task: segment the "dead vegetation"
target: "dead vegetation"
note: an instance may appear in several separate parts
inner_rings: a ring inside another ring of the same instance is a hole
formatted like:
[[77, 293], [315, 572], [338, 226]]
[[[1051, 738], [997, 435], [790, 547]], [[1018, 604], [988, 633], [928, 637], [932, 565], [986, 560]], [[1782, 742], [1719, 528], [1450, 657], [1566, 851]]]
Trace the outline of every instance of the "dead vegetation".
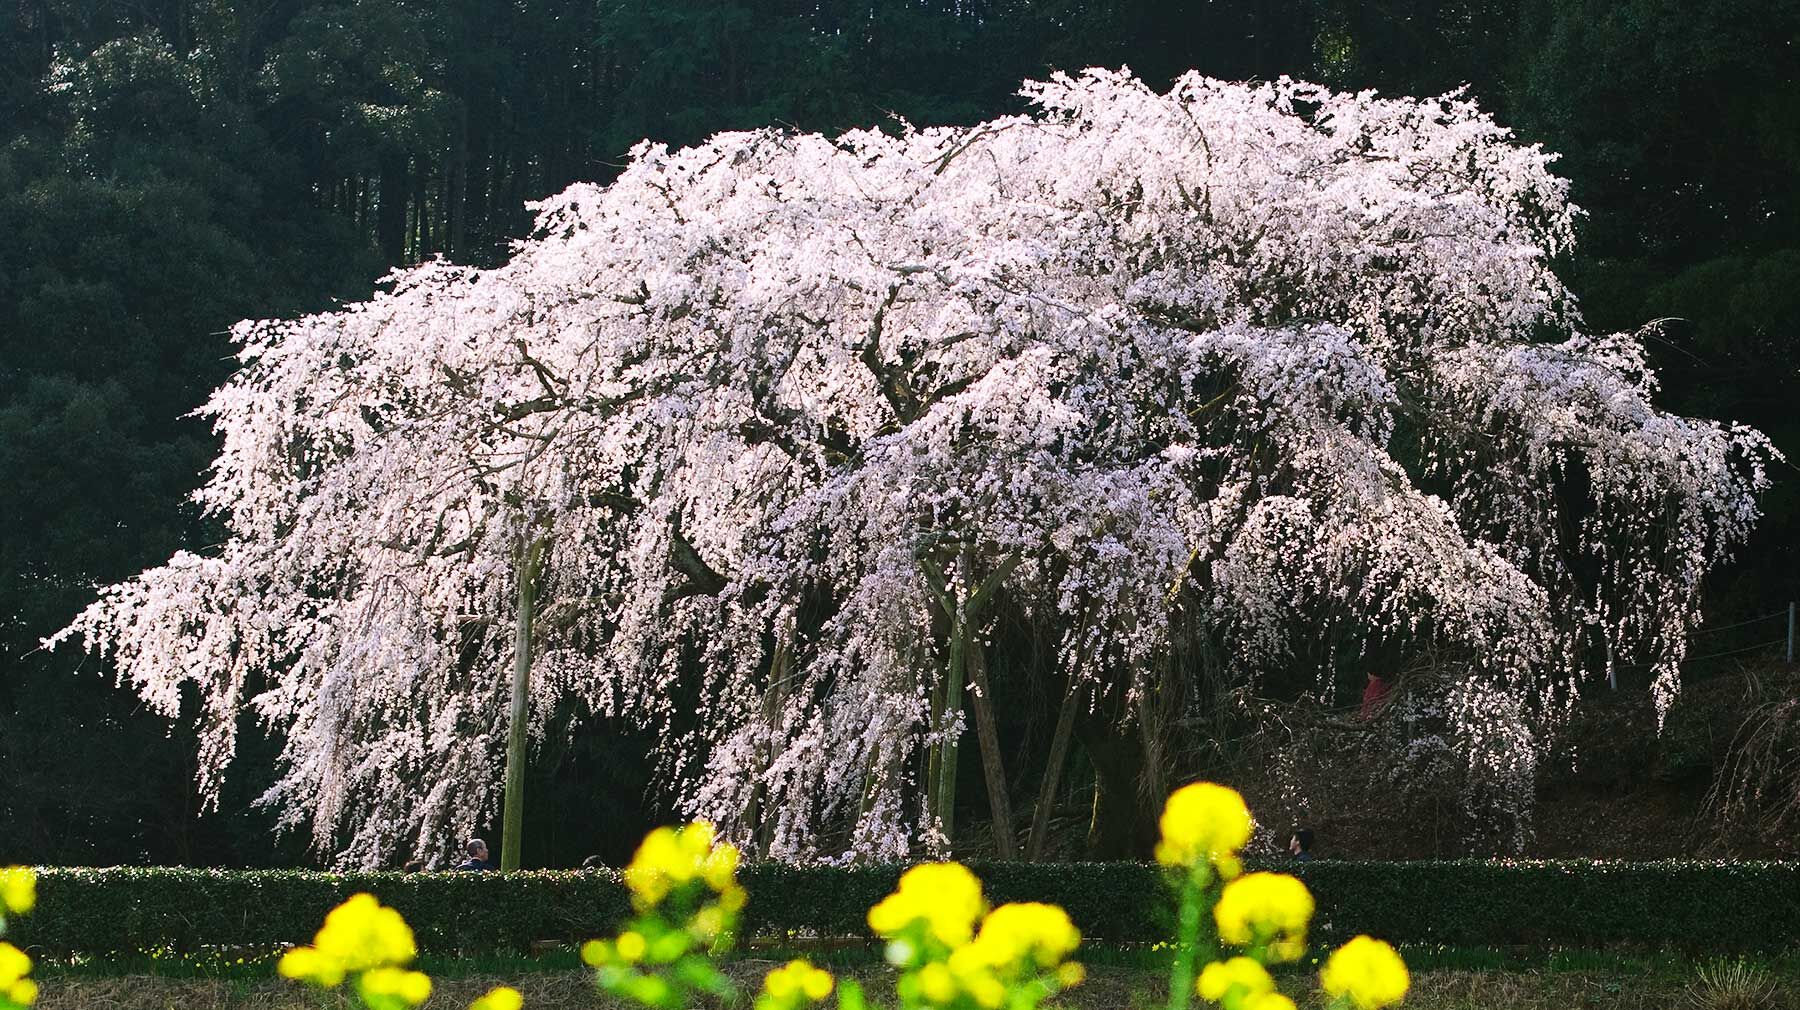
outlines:
[[[1659, 1010], [1692, 1004], [1693, 983], [1676, 978], [1623, 977], [1583, 972], [1431, 971], [1418, 973], [1404, 1007], [1409, 1010]], [[38, 1010], [350, 1010], [352, 1003], [277, 980], [195, 980], [137, 976], [113, 978], [65, 978], [45, 981]], [[622, 1010], [616, 1003], [596, 993], [587, 972], [542, 972], [508, 979], [473, 977], [439, 980], [425, 1010], [460, 1010], [492, 985], [506, 983], [522, 990], [529, 1010]], [[1141, 970], [1097, 968], [1064, 1004], [1066, 1010], [1133, 1010], [1161, 1005], [1164, 981], [1158, 974]], [[1295, 978], [1282, 984], [1304, 1010], [1316, 1010], [1323, 1005]], [[1790, 1007], [1785, 990], [1758, 1007]]]

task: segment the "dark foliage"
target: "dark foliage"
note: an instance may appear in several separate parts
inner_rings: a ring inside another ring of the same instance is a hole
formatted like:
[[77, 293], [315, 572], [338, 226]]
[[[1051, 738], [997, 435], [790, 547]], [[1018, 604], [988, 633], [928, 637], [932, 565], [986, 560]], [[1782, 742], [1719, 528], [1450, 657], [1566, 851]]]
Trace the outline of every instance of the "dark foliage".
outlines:
[[[580, 179], [605, 181], [640, 138], [685, 145], [716, 131], [779, 124], [823, 132], [892, 122], [967, 123], [1018, 108], [1017, 82], [1058, 69], [1127, 64], [1155, 85], [1188, 68], [1227, 78], [1305, 76], [1343, 87], [1432, 94], [1463, 84], [1525, 138], [1559, 151], [1589, 220], [1581, 253], [1565, 267], [1596, 327], [1632, 327], [1664, 317], [1652, 341], [1672, 408], [1759, 425], [1791, 453], [1800, 446], [1800, 354], [1800, 0], [1679, 4], [1663, 0], [1399, 0], [1374, 6], [1339, 0], [959, 0], [681, 0], [484, 3], [473, 0], [306, 0], [254, 6], [206, 0], [22, 0], [0, 4], [0, 685], [0, 861], [291, 865], [302, 853], [268, 843], [269, 817], [249, 806], [277, 751], [248, 725], [243, 758], [218, 813], [203, 815], [192, 792], [192, 740], [105, 681], [102, 663], [36, 649], [105, 583], [216, 538], [185, 500], [214, 449], [206, 429], [186, 416], [232, 368], [223, 332], [235, 319], [295, 313], [366, 294], [385, 267], [431, 256], [493, 264], [530, 228], [526, 203]], [[641, 745], [601, 729], [540, 761], [536, 791], [561, 818], [592, 815], [527, 861], [567, 866], [596, 848], [621, 849], [642, 827], [593, 812], [636, 809], [646, 783]], [[1716, 620], [1763, 614], [1800, 595], [1792, 540], [1800, 523], [1790, 469], [1782, 469], [1758, 538], [1712, 590]]]

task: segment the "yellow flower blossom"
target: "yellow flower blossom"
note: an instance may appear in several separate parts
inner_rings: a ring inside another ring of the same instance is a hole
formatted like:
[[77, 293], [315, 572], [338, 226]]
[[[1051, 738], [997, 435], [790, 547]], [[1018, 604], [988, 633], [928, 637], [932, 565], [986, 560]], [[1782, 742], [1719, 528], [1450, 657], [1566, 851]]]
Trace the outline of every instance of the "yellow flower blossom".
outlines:
[[804, 959], [795, 959], [784, 966], [771, 971], [765, 976], [764, 993], [771, 1001], [781, 1006], [794, 1006], [803, 1000], [815, 1002], [825, 999], [833, 990], [834, 980], [829, 973], [814, 966]]
[[1238, 878], [1225, 886], [1214, 910], [1220, 939], [1227, 944], [1245, 947], [1265, 945], [1270, 958], [1283, 961], [1298, 959], [1304, 952], [1306, 929], [1314, 909], [1313, 899], [1302, 882], [1290, 875], [1259, 872]]
[[736, 884], [719, 893], [718, 906], [729, 912], [734, 913], [742, 910], [747, 902], [747, 891]]
[[379, 967], [365, 971], [358, 980], [357, 987], [365, 1002], [371, 1005], [391, 1006], [397, 1003], [412, 1008], [422, 1003], [429, 997], [432, 987], [430, 978], [421, 972], [391, 967]]
[[723, 893], [735, 887], [736, 883], [735, 874], [740, 861], [740, 853], [736, 847], [727, 844], [713, 846], [704, 861], [701, 872], [703, 878], [713, 891]]
[[726, 927], [726, 910], [714, 904], [702, 908], [694, 915], [691, 926], [693, 932], [703, 940], [712, 941], [722, 934]]
[[316, 985], [323, 988], [331, 988], [341, 983], [345, 976], [345, 969], [336, 959], [328, 957], [311, 947], [297, 947], [284, 953], [278, 963], [277, 970], [283, 977]]
[[1080, 935], [1063, 908], [1041, 903], [1011, 903], [1000, 906], [987, 916], [974, 940], [965, 950], [972, 952], [990, 967], [1006, 972], [1022, 967], [1051, 968], [1058, 964], [1079, 945]]
[[371, 894], [356, 894], [329, 913], [313, 944], [322, 954], [336, 959], [351, 973], [375, 968], [406, 966], [418, 955], [413, 933], [398, 911], [382, 905]]
[[[413, 933], [398, 911], [381, 905], [372, 895], [357, 894], [329, 912], [311, 947], [297, 947], [284, 953], [276, 968], [282, 976], [327, 988], [335, 987], [347, 977], [383, 969], [400, 969], [410, 964], [418, 954]], [[419, 981], [400, 977], [417, 973], [397, 972], [378, 976], [374, 982], [387, 1004], [417, 991]], [[430, 980], [424, 978], [427, 994]]]
[[1321, 972], [1321, 985], [1333, 997], [1347, 997], [1357, 1010], [1376, 1010], [1399, 1002], [1409, 989], [1409, 977], [1403, 959], [1389, 944], [1366, 936], [1356, 936], [1329, 956]]
[[32, 963], [28, 955], [11, 944], [0, 940], [0, 986], [6, 985], [26, 976], [32, 968]]
[[992, 1010], [996, 1010], [1005, 1002], [1007, 987], [992, 970], [975, 959], [957, 957], [964, 952], [960, 950], [952, 954], [948, 967], [957, 989], [966, 994], [980, 1006]]
[[1275, 991], [1275, 983], [1261, 963], [1243, 955], [1221, 962], [1209, 963], [1201, 972], [1196, 988], [1202, 998], [1215, 1002], [1224, 1002], [1229, 995], [1234, 1001], [1258, 996]]
[[1195, 869], [1210, 865], [1228, 879], [1237, 875], [1241, 867], [1236, 855], [1250, 839], [1253, 822], [1241, 795], [1230, 788], [1211, 783], [1202, 782], [1187, 785], [1170, 795], [1160, 820], [1161, 837], [1155, 849], [1156, 859], [1165, 866]]
[[801, 984], [801, 991], [809, 999], [815, 1001], [822, 1000], [829, 996], [834, 986], [834, 980], [829, 973], [819, 969], [814, 969], [807, 973]]
[[[916, 971], [913, 984], [925, 1004], [944, 1008], [965, 998], [980, 1007], [994, 1010], [1008, 1003], [1016, 986], [1050, 984], [1055, 988], [1067, 988], [1081, 982], [1085, 973], [1079, 964], [1062, 962], [1078, 946], [1080, 935], [1061, 907], [1037, 903], [1014, 903], [999, 907], [988, 915], [971, 941], [953, 947], [945, 961], [930, 960]], [[904, 920], [908, 926], [917, 918]]]
[[926, 965], [918, 972], [917, 979], [920, 993], [928, 1003], [939, 1006], [946, 1005], [954, 1000], [958, 992], [956, 981], [947, 966], [940, 962], [933, 962]]
[[501, 986], [494, 988], [471, 1004], [469, 1010], [521, 1010], [523, 1003], [522, 995], [516, 990], [510, 987]]
[[0, 870], [0, 913], [23, 915], [32, 912], [36, 902], [36, 871], [27, 867], [15, 866]]
[[35, 1003], [39, 994], [39, 990], [36, 982], [28, 978], [23, 978], [15, 981], [10, 985], [0, 990], [0, 994], [17, 1006], [28, 1007]]
[[1252, 999], [1243, 1004], [1241, 1010], [1297, 1010], [1296, 1006], [1290, 998], [1278, 993], [1267, 993]]
[[901, 877], [896, 891], [871, 908], [868, 914], [868, 924], [877, 935], [893, 938], [918, 921], [925, 921], [929, 934], [945, 945], [954, 948], [970, 942], [975, 923], [985, 908], [980, 882], [969, 870], [957, 863], [926, 863], [911, 868]]
[[28, 955], [9, 943], [0, 940], [0, 996], [19, 1006], [29, 1006], [36, 1002], [38, 991], [36, 983], [28, 977], [32, 967], [32, 962]]
[[696, 822], [677, 829], [665, 827], [650, 832], [622, 874], [632, 893], [634, 904], [641, 912], [658, 906], [673, 892], [698, 879], [722, 897], [741, 890], [734, 879], [740, 856], [735, 846], [716, 842], [713, 827], [707, 822]]
[[640, 934], [634, 931], [628, 931], [619, 935], [614, 946], [619, 959], [629, 962], [636, 962], [642, 959], [647, 949], [646, 939]]
[[611, 962], [615, 954], [614, 946], [611, 942], [600, 940], [589, 940], [581, 946], [580, 955], [582, 961], [592, 967], [601, 967]]

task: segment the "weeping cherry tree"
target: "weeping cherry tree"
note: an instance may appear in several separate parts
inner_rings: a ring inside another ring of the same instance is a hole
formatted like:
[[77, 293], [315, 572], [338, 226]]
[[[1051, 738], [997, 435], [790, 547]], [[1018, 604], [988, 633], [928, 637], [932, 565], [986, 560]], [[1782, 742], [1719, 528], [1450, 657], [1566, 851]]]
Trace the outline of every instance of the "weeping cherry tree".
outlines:
[[[187, 684], [199, 690], [208, 788], [231, 760], [235, 717], [247, 707], [286, 739], [282, 776], [265, 798], [344, 863], [369, 863], [494, 810], [496, 758], [509, 734], [544, 733], [563, 698], [662, 727], [665, 781], [683, 808], [773, 859], [901, 858], [955, 844], [960, 746], [972, 716], [998, 854], [1038, 853], [1074, 723], [1099, 713], [1143, 758], [1149, 790], [1166, 771], [1169, 731], [1204, 683], [1256, 689], [1311, 655], [1400, 648], [1449, 658], [1443, 718], [1474, 772], [1525, 798], [1580, 691], [1618, 662], [1651, 666], [1659, 709], [1671, 703], [1702, 580], [1750, 530], [1771, 449], [1755, 431], [1656, 410], [1655, 381], [1635, 335], [1589, 333], [1551, 262], [1569, 247], [1575, 211], [1546, 151], [1520, 144], [1462, 97], [1389, 99], [1296, 83], [1232, 84], [1188, 74], [1160, 95], [1123, 72], [1094, 71], [1026, 86], [1034, 111], [968, 128], [866, 130], [831, 138], [773, 130], [727, 134], [683, 151], [643, 143], [610, 186], [578, 185], [539, 206], [538, 234], [494, 272], [427, 265], [395, 276], [392, 291], [333, 313], [239, 327], [244, 367], [207, 405], [224, 445], [201, 500], [230, 530], [225, 543], [110, 588], [62, 634], [113, 656], [123, 681], [172, 715]], [[997, 733], [995, 664], [1054, 686], [1056, 727], [1044, 768], [1009, 778]], [[1049, 629], [1049, 659], [1029, 665], [992, 647], [1002, 620]], [[1029, 839], [1018, 842], [1011, 795], [1027, 779], [1041, 783]], [[1328, 697], [1337, 659], [1305, 666]]]

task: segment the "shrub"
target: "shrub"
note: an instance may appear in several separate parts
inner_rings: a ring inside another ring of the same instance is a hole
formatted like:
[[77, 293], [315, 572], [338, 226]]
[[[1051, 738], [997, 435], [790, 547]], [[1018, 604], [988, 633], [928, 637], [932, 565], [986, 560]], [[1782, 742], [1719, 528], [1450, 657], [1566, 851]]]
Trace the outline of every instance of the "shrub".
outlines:
[[[1402, 863], [1318, 861], [1286, 868], [1306, 882], [1317, 902], [1314, 934], [1332, 940], [1366, 932], [1398, 942], [1478, 946], [1648, 947], [1720, 952], [1779, 949], [1800, 934], [1800, 864], [1781, 863], [1470, 860]], [[576, 943], [628, 914], [628, 895], [617, 871], [533, 871], [505, 874], [434, 873], [422, 874], [117, 868], [42, 870], [38, 914], [13, 922], [13, 943], [51, 953], [104, 953], [232, 947], [265, 948], [308, 940], [326, 912], [356, 892], [369, 892], [404, 915], [427, 952], [523, 950], [538, 939]], [[991, 901], [1039, 901], [1063, 906], [1086, 938], [1116, 942], [1166, 940], [1175, 927], [1175, 903], [1156, 865], [1135, 863], [1077, 864], [973, 863]], [[804, 867], [757, 865], [742, 867], [739, 878], [756, 899], [742, 912], [741, 933], [867, 936], [866, 910], [895, 888], [899, 867]]]

